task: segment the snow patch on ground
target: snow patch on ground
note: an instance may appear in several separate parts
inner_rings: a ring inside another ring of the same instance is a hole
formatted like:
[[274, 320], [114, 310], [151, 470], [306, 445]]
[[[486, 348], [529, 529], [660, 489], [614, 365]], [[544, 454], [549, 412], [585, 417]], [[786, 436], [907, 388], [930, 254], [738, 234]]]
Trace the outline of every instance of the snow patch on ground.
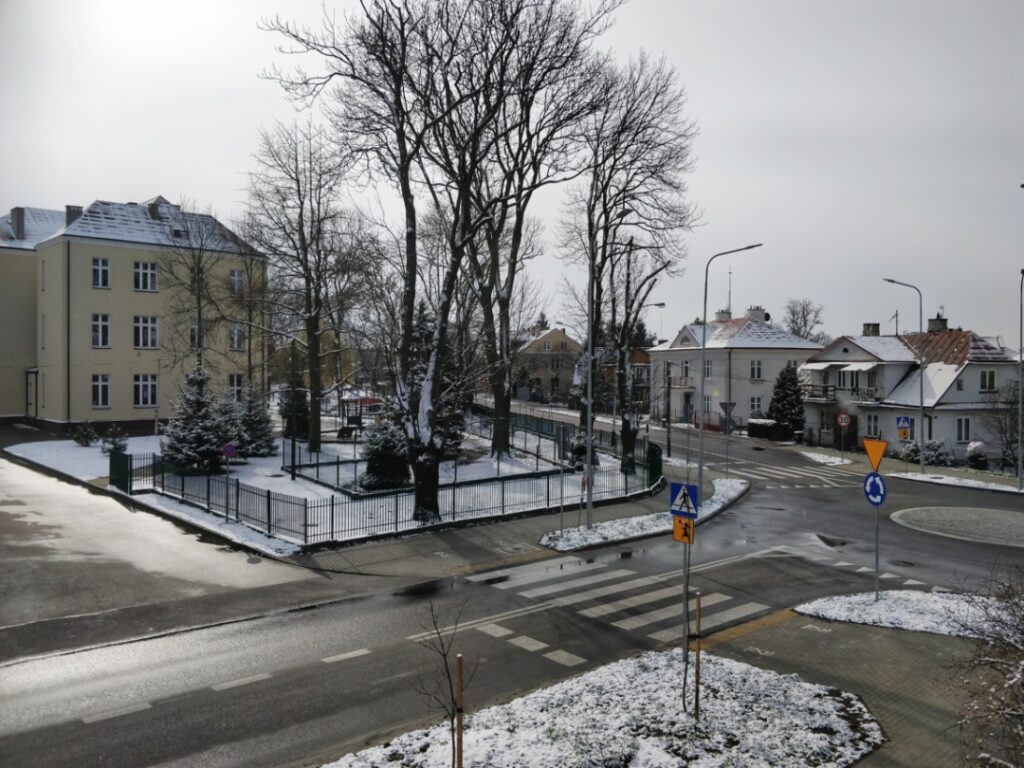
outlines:
[[[61, 472], [81, 480], [90, 480], [109, 475], [109, 456], [101, 452], [99, 441], [88, 447], [79, 446], [72, 440], [61, 440], [24, 443], [5, 448], [7, 452]], [[160, 436], [145, 436], [128, 438], [128, 453], [160, 453]]]
[[823, 598], [796, 606], [795, 611], [828, 620], [849, 622], [947, 635], [969, 637], [978, 636], [970, 629], [980, 625], [985, 615], [984, 606], [991, 606], [995, 601], [991, 598], [959, 594], [892, 590], [881, 591], [877, 603], [873, 592]]
[[851, 464], [851, 460], [832, 455], [813, 452], [801, 452], [804, 457], [821, 464], [833, 466]]
[[[669, 766], [804, 765], [848, 766], [884, 741], [879, 725], [856, 696], [713, 655], [702, 654], [701, 722], [681, 711], [682, 649], [654, 652], [610, 664], [504, 704], [468, 715], [464, 733], [464, 765], [500, 768], [560, 768], [564, 766], [628, 766], [632, 768], [661, 768]], [[347, 756], [325, 768], [384, 768], [388, 766], [439, 768], [451, 765], [451, 740], [446, 722], [431, 728], [407, 733], [387, 744]]]
[[[667, 509], [663, 512], [595, 523], [591, 529], [580, 527], [549, 532], [541, 538], [540, 545], [559, 551], [571, 551], [617, 541], [627, 540], [670, 532], [673, 524], [671, 515]], [[711, 517], [742, 494], [749, 485], [748, 481], [735, 479], [715, 479], [715, 494], [705, 502], [699, 514], [700, 520]]]
[[980, 481], [956, 476], [935, 474], [926, 474], [903, 472], [895, 472], [886, 476], [945, 485], [950, 485], [967, 488], [1000, 491], [1014, 493], [1023, 493], [1012, 485]]
[[697, 467], [698, 464], [686, 461], [685, 459], [663, 456], [662, 461], [663, 465], [669, 465], [669, 466], [685, 468], [690, 467]]

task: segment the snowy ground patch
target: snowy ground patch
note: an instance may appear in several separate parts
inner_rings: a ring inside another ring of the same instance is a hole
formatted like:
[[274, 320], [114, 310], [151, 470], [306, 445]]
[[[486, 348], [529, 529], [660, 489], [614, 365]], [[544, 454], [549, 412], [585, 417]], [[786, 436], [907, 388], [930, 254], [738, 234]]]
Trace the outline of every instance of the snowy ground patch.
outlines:
[[690, 467], [694, 468], [698, 466], [698, 464], [680, 458], [663, 456], [662, 461], [663, 465], [667, 465], [675, 467], [685, 468]]
[[894, 472], [886, 476], [931, 483], [977, 489], [999, 491], [1013, 493], [1023, 493], [1012, 485], [974, 480], [967, 478], [949, 475], [912, 473], [908, 472]]
[[[588, 547], [665, 533], [672, 530], [672, 517], [667, 508], [663, 512], [595, 523], [593, 528], [579, 527], [549, 532], [541, 538], [540, 545], [559, 551], [572, 551]], [[715, 494], [705, 502], [700, 512], [700, 520], [705, 519], [715, 514], [742, 494], [749, 486], [748, 481], [735, 479], [715, 479]]]
[[[564, 766], [627, 766], [635, 768], [759, 765], [768, 766], [849, 765], [881, 744], [884, 738], [877, 722], [856, 696], [709, 654], [702, 654], [701, 722], [681, 711], [682, 655], [681, 649], [648, 653], [608, 665], [515, 700], [468, 715], [464, 735], [465, 765], [499, 768], [560, 768]], [[451, 764], [450, 738], [446, 723], [431, 728], [404, 734], [388, 744], [347, 756], [324, 768], [383, 768], [390, 766], [441, 768]]]
[[995, 602], [990, 598], [959, 594], [891, 590], [880, 592], [877, 603], [873, 592], [823, 598], [796, 606], [795, 611], [828, 620], [849, 622], [947, 635], [970, 637], [978, 636], [969, 628], [978, 626], [984, 620], [985, 608]]
[[801, 452], [804, 457], [821, 464], [833, 466], [852, 464], [851, 460], [832, 455], [813, 452]]
[[[70, 439], [57, 441], [42, 441], [18, 444], [4, 449], [9, 453], [69, 475], [81, 480], [90, 480], [101, 477], [106, 477], [109, 473], [109, 456], [101, 452], [98, 440], [94, 445], [87, 447], [80, 446]], [[128, 453], [158, 453], [160, 449], [160, 436], [145, 436], [128, 438]]]

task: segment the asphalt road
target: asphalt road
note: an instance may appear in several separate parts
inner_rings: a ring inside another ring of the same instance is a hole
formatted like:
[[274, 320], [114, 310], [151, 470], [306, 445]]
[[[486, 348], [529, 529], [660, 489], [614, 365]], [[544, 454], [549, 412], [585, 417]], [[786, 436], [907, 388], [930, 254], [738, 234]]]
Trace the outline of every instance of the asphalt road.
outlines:
[[[444, 627], [462, 612], [456, 647], [475, 671], [466, 703], [473, 711], [626, 655], [682, 641], [682, 549], [667, 535], [537, 562], [513, 558], [489, 571], [414, 584], [403, 583], [325, 605], [109, 646], [18, 660], [0, 666], [0, 763], [13, 766], [148, 765], [256, 766], [313, 765], [416, 726], [440, 720], [422, 692], [438, 682], [437, 655], [427, 648], [432, 606]], [[705, 630], [714, 632], [818, 596], [870, 590], [874, 583], [874, 511], [863, 498], [860, 469], [823, 468], [786, 449], [767, 448], [755, 441], [731, 440], [729, 473], [747, 472], [753, 487], [740, 502], [698, 528], [690, 587], [703, 593]], [[882, 587], [953, 588], [983, 583], [994, 567], [1024, 563], [1024, 550], [937, 536], [892, 523], [888, 516], [903, 508], [931, 506], [1019, 510], [1019, 497], [892, 480], [880, 520]], [[280, 598], [298, 601], [317, 579], [287, 580], [269, 579], [265, 591], [293, 590]], [[708, 436], [707, 460], [716, 471], [725, 470], [726, 448], [720, 436]], [[210, 582], [203, 599], [226, 599], [240, 591], [221, 577]], [[216, 549], [211, 544], [178, 534], [175, 547]], [[133, 600], [147, 589], [143, 581], [128, 588]], [[670, 467], [669, 475], [686, 480], [686, 467]], [[83, 562], [109, 569], [103, 557]], [[70, 544], [56, 549], [60, 563]], [[254, 568], [240, 558], [237, 569]]]

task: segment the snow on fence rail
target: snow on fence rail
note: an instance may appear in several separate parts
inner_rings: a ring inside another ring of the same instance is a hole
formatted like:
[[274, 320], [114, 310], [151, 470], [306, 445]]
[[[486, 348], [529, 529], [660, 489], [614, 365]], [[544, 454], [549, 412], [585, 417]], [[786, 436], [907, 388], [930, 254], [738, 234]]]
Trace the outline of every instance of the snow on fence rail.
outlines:
[[[433, 521], [423, 522], [414, 518], [414, 493], [401, 492], [356, 499], [332, 495], [326, 498], [309, 498], [290, 495], [250, 485], [227, 475], [195, 475], [178, 473], [158, 454], [121, 454], [111, 458], [111, 478], [116, 486], [128, 493], [155, 492], [197, 506], [278, 538], [304, 545], [337, 541], [349, 541], [417, 530], [429, 525], [555, 509], [580, 503], [580, 482], [576, 473], [562, 469], [556, 473], [496, 478], [490, 481], [442, 485], [439, 490], [439, 514]], [[599, 501], [646, 493], [660, 478], [649, 478], [646, 467], [638, 463], [636, 475], [621, 474], [615, 461], [595, 470], [593, 498]], [[114, 472], [116, 462], [128, 471]]]

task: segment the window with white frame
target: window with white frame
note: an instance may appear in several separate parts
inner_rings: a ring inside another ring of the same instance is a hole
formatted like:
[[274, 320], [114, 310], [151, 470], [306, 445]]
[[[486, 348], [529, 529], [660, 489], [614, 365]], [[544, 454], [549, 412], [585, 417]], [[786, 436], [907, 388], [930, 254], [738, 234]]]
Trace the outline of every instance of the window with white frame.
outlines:
[[681, 368], [682, 372], [681, 374], [683, 378], [688, 378], [690, 375], [690, 363], [689, 359], [685, 359], [681, 361]]
[[235, 296], [239, 296], [242, 294], [243, 284], [243, 269], [231, 269], [229, 272], [229, 289], [231, 294]]
[[92, 288], [110, 288], [109, 273], [109, 259], [105, 258], [92, 258]]
[[568, 345], [567, 340], [563, 340], [561, 341], [560, 342], [560, 349], [564, 351], [568, 349]]
[[229, 374], [229, 392], [234, 400], [239, 401], [242, 399], [242, 394], [244, 382], [244, 378], [242, 374], [238, 373]]
[[980, 392], [993, 392], [996, 390], [995, 379], [995, 369], [984, 369], [980, 371]]
[[713, 372], [712, 360], [704, 360], [704, 378], [708, 379], [712, 378], [712, 370]]
[[871, 437], [877, 437], [879, 434], [879, 414], [866, 414], [866, 434]]
[[110, 348], [110, 318], [109, 314], [93, 314], [91, 323], [92, 339], [92, 348]]
[[545, 340], [543, 343], [543, 348], [546, 352], [551, 350], [551, 344], [550, 340]]
[[759, 396], [752, 396], [750, 399], [750, 413], [752, 417], [756, 414], [762, 414], [762, 398]]
[[239, 351], [244, 348], [245, 334], [243, 324], [239, 322], [232, 321], [229, 328], [229, 346], [231, 351]]
[[711, 396], [705, 395], [703, 399], [703, 412], [707, 415], [711, 413]]
[[758, 380], [762, 379], [762, 360], [750, 360], [750, 378], [753, 380]]
[[109, 389], [110, 381], [109, 374], [93, 374], [91, 378], [91, 392], [92, 408], [97, 409], [106, 409], [110, 407]]
[[134, 289], [137, 291], [143, 291], [154, 292], [158, 290], [157, 285], [157, 264], [154, 262], [142, 262], [136, 261], [134, 264]]
[[552, 370], [560, 370], [561, 365], [561, 359], [557, 357], [553, 357], [551, 361], [550, 368]]
[[970, 442], [971, 438], [970, 421], [970, 417], [958, 417], [956, 429], [957, 433], [957, 443], [965, 443]]
[[154, 349], [158, 347], [158, 318], [155, 316], [134, 316], [134, 347], [138, 349]]
[[135, 374], [133, 378], [133, 385], [134, 407], [155, 407], [157, 404], [157, 386], [158, 378], [157, 374]]

